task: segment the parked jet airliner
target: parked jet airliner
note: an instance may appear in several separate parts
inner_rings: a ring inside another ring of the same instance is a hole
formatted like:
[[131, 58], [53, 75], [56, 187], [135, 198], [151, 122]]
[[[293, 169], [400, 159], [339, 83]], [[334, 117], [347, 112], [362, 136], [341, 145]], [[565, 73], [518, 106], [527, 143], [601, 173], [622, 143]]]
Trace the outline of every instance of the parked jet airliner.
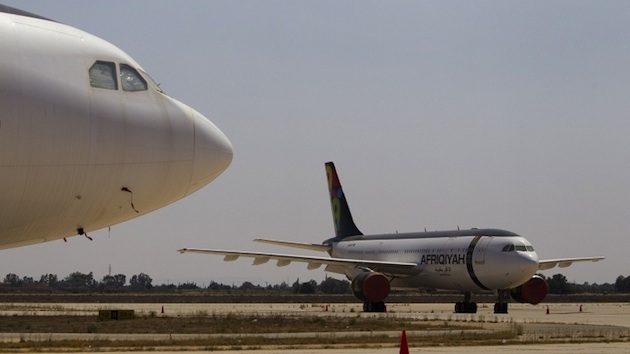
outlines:
[[539, 260], [530, 242], [513, 232], [496, 229], [477, 229], [379, 235], [363, 235], [354, 223], [334, 165], [328, 161], [326, 170], [336, 236], [319, 244], [312, 244], [260, 239], [255, 241], [298, 248], [327, 252], [331, 257], [320, 257], [270, 253], [185, 248], [178, 251], [222, 255], [227, 262], [243, 257], [254, 258], [254, 265], [262, 264], [274, 259], [278, 266], [285, 266], [293, 262], [307, 263], [307, 269], [316, 269], [323, 265], [327, 271], [343, 274], [352, 281], [351, 286], [354, 295], [364, 303], [364, 312], [381, 312], [385, 310], [384, 302], [391, 289], [444, 289], [464, 292], [464, 300], [455, 304], [455, 313], [477, 313], [477, 304], [470, 299], [473, 292], [493, 290], [497, 292], [498, 299], [494, 307], [494, 313], [507, 313], [509, 297], [518, 302], [536, 304], [545, 298], [548, 289], [545, 280], [536, 274], [539, 270], [549, 269], [556, 266], [567, 267], [574, 262], [601, 260], [605, 257], [591, 257]]
[[174, 202], [194, 192], [218, 177], [232, 162], [232, 149], [230, 141], [212, 122], [195, 110], [165, 94], [136, 61], [120, 49], [102, 39], [72, 27], [11, 7], [0, 5], [0, 225], [0, 249], [21, 246], [63, 238], [110, 226], [150, 212]]

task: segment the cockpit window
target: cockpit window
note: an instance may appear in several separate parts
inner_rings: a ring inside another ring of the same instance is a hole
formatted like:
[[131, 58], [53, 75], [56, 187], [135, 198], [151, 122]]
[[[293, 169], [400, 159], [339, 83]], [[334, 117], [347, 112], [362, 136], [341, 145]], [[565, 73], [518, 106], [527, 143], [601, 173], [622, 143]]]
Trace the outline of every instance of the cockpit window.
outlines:
[[121, 64], [120, 69], [121, 85], [124, 91], [147, 91], [147, 83], [143, 77], [133, 68], [125, 64]]
[[96, 61], [89, 70], [90, 82], [91, 87], [113, 90], [117, 90], [116, 65], [112, 62]]
[[523, 252], [533, 252], [534, 250], [533, 246], [529, 245], [506, 245], [502, 248], [502, 252], [512, 252], [516, 251]]
[[[134, 68], [127, 64], [120, 64], [119, 68], [120, 72], [120, 82], [123, 90], [128, 92], [147, 91], [149, 86], [157, 92], [165, 93], [160, 87], [146, 72]], [[89, 69], [90, 84], [92, 87], [113, 90], [118, 90], [118, 84], [117, 65], [113, 62], [98, 60]]]
[[145, 72], [141, 70], [138, 70], [139, 72], [142, 76], [149, 84], [153, 89], [159, 92], [164, 93], [159, 84], [155, 82], [151, 76]]

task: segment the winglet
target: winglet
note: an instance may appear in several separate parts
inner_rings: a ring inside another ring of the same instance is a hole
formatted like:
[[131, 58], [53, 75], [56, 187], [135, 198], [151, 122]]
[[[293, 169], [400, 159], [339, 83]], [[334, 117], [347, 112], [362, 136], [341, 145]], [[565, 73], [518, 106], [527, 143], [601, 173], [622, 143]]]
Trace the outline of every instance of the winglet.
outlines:
[[350, 236], [363, 235], [358, 229], [354, 223], [349, 207], [333, 162], [328, 162], [325, 164], [331, 203], [332, 213], [336, 236], [338, 238], [344, 238]]

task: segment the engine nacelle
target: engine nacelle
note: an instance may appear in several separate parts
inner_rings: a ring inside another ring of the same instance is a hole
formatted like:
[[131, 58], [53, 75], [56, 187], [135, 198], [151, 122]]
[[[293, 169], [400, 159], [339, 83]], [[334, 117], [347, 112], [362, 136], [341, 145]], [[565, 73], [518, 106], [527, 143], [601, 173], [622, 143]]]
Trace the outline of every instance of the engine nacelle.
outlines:
[[389, 295], [390, 289], [390, 283], [386, 276], [378, 272], [364, 272], [356, 276], [352, 281], [351, 288], [355, 297], [365, 302], [381, 302]]
[[510, 294], [513, 300], [522, 303], [527, 303], [535, 305], [543, 301], [546, 296], [548, 292], [548, 286], [544, 279], [538, 275], [534, 275], [530, 280], [518, 287], [510, 290]]

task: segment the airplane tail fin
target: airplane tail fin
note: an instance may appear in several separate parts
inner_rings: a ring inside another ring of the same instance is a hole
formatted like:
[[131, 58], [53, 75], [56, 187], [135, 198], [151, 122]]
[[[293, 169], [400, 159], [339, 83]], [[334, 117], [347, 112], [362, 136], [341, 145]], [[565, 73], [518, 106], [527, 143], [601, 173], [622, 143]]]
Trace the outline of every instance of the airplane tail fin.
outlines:
[[336, 238], [344, 238], [350, 236], [363, 235], [358, 229], [354, 223], [349, 207], [333, 162], [327, 162], [325, 165], [330, 195], [331, 205]]

